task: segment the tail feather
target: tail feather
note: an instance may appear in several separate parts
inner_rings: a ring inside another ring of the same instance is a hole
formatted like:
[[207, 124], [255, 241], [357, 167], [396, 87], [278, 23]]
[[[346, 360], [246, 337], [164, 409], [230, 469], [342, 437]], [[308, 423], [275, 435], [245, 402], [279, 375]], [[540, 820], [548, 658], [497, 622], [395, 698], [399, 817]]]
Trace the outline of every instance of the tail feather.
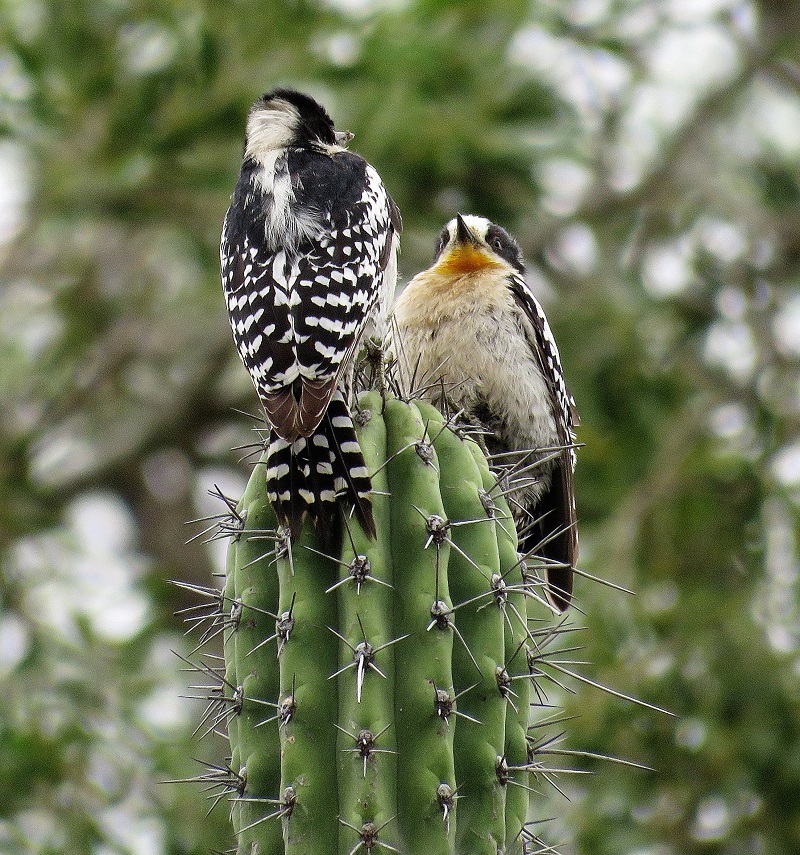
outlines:
[[343, 493], [347, 503], [353, 505], [358, 519], [367, 536], [374, 538], [376, 533], [371, 500], [371, 480], [357, 436], [349, 409], [342, 395], [338, 392], [332, 399], [323, 426], [329, 439], [332, 453], [331, 457], [336, 484], [337, 495]]
[[522, 539], [519, 552], [543, 558], [546, 563], [544, 568], [546, 583], [545, 592], [550, 603], [560, 612], [565, 611], [571, 603], [573, 587], [573, 574], [578, 558], [577, 522], [572, 483], [572, 470], [570, 462], [561, 460], [553, 473], [550, 489], [525, 512], [529, 523], [529, 530]]
[[371, 482], [347, 404], [341, 392], [337, 390], [333, 395], [327, 412], [314, 433], [291, 442], [284, 440], [273, 431], [269, 442], [266, 479], [268, 496], [281, 523], [289, 528], [293, 541], [299, 536], [306, 514], [312, 519], [323, 549], [330, 551], [338, 549], [342, 535], [342, 520], [339, 507], [340, 499], [346, 506], [352, 506], [364, 530], [372, 538], [376, 532], [371, 503]]

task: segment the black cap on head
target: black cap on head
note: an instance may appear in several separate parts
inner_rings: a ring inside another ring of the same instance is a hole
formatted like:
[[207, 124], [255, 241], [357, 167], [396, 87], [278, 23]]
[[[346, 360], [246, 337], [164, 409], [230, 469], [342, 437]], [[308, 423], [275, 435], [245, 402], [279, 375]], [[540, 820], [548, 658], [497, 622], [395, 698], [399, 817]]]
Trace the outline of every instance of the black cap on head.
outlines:
[[282, 100], [295, 108], [299, 117], [299, 125], [296, 131], [298, 141], [318, 141], [331, 146], [337, 142], [335, 132], [333, 120], [323, 106], [310, 96], [295, 90], [286, 88], [278, 88], [263, 95], [259, 100], [259, 105], [268, 106], [271, 101]]

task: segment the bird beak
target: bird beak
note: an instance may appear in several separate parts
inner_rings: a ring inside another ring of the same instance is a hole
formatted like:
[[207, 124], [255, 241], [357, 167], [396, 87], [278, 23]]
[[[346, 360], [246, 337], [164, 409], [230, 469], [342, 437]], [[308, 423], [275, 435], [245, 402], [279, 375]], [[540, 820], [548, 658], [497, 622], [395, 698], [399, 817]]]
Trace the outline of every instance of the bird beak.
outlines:
[[349, 131], [336, 131], [334, 132], [336, 144], [345, 148], [349, 142], [354, 138], [354, 134]]
[[478, 239], [466, 223], [460, 213], [456, 217], [456, 226], [455, 241], [460, 244], [467, 244], [478, 245], [479, 243]]

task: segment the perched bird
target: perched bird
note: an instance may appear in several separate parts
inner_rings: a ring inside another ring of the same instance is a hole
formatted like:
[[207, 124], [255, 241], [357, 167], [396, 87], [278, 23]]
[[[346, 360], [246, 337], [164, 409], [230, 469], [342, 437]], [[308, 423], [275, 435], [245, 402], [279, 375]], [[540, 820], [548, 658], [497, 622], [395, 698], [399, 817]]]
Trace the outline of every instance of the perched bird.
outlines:
[[291, 89], [277, 89], [258, 98], [248, 115], [242, 167], [223, 226], [220, 252], [222, 280], [235, 343], [255, 385], [271, 429], [266, 474], [268, 494], [280, 521], [297, 537], [305, 514], [311, 517], [325, 546], [337, 542], [339, 525], [337, 499], [342, 496], [352, 504], [366, 532], [374, 536], [369, 477], [350, 416], [351, 384], [359, 346], [368, 336], [383, 338], [396, 283], [401, 216], [376, 170], [360, 156], [345, 149], [353, 134], [338, 132], [326, 110], [311, 97]]
[[545, 565], [546, 594], [550, 603], [560, 612], [569, 605], [578, 550], [573, 480], [575, 460], [573, 427], [578, 423], [573, 400], [566, 387], [557, 346], [542, 308], [525, 282], [523, 258], [518, 244], [504, 229], [482, 217], [457, 215], [441, 232], [433, 266], [415, 276], [401, 293], [393, 310], [396, 324], [394, 348], [404, 386], [416, 386], [434, 403], [462, 410], [465, 418], [484, 432], [485, 446], [511, 469], [509, 500], [522, 536], [521, 552], [541, 557]]

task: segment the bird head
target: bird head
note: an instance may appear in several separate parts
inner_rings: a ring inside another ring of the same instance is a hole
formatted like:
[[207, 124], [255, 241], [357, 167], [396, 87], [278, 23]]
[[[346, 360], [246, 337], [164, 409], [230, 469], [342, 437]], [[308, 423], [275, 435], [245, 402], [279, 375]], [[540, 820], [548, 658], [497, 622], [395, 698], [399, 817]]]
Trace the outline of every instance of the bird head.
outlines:
[[459, 214], [444, 227], [437, 243], [434, 268], [440, 273], [448, 275], [461, 275], [476, 272], [488, 268], [512, 268], [520, 274], [524, 274], [524, 266], [519, 246], [512, 236], [501, 227], [482, 217]]
[[262, 160], [272, 152], [290, 147], [295, 148], [317, 147], [326, 150], [345, 146], [353, 137], [352, 133], [336, 131], [333, 121], [323, 106], [311, 97], [295, 90], [280, 88], [265, 94], [254, 103], [248, 116], [245, 149], [245, 155], [257, 160]]

